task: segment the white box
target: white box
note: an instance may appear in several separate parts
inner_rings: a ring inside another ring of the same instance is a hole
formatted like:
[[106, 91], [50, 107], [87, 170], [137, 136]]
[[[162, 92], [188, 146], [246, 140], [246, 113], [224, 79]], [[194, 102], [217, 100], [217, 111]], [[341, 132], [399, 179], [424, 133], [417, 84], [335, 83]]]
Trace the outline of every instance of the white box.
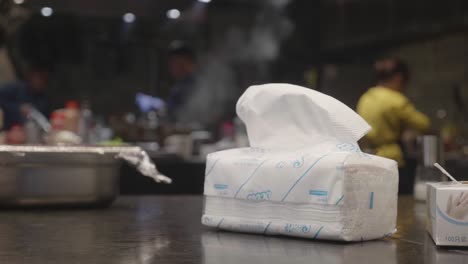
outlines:
[[468, 246], [468, 184], [458, 184], [451, 182], [438, 182], [436, 183], [428, 183], [427, 194], [427, 230], [431, 235], [436, 245], [441, 246]]

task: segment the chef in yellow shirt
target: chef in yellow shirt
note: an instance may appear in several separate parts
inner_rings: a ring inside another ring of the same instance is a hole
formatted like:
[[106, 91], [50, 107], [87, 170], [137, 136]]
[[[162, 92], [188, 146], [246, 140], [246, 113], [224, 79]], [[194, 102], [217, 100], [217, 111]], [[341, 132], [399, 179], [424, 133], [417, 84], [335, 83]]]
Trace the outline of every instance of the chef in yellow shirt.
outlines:
[[387, 58], [376, 62], [375, 67], [377, 82], [377, 86], [371, 88], [361, 96], [357, 106], [357, 111], [370, 125], [372, 129], [366, 136], [364, 140], [367, 146], [375, 150], [377, 155], [398, 161], [400, 171], [400, 193], [411, 193], [413, 186], [415, 168], [406, 168], [414, 165], [405, 165], [404, 155], [400, 143], [401, 135], [404, 129], [409, 128], [423, 133], [430, 129], [430, 121], [428, 117], [417, 110], [407, 97], [403, 94], [409, 79], [409, 70], [407, 64], [401, 60], [396, 58]]

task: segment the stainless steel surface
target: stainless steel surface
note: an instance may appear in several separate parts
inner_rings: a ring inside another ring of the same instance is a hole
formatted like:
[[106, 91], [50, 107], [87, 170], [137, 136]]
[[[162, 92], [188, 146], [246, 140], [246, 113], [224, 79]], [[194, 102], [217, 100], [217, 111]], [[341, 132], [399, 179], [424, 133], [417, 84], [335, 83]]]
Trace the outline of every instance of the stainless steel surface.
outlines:
[[13, 206], [74, 205], [109, 205], [118, 195], [119, 185], [120, 161], [123, 160], [136, 168], [140, 173], [153, 179], [158, 183], [171, 183], [171, 179], [159, 173], [155, 165], [145, 151], [138, 147], [109, 147], [87, 146], [16, 146], [0, 145], [0, 207]]
[[56, 205], [108, 205], [117, 197], [119, 188], [119, 170], [120, 160], [115, 158], [117, 152], [111, 151], [104, 151], [98, 152], [91, 148], [86, 151], [86, 147], [81, 147], [80, 151], [72, 151], [63, 147], [13, 147], [0, 149], [0, 206], [33, 206]]
[[112, 207], [104, 210], [29, 210], [0, 211], [0, 263], [16, 264], [21, 263], [33, 264], [38, 263], [123, 263], [128, 264], [169, 263], [202, 263], [206, 264], [255, 263], [281, 264], [288, 263], [352, 264], [373, 263], [386, 264], [409, 263], [413, 264], [424, 263], [434, 264], [461, 263], [468, 263], [468, 252], [462, 248], [437, 248], [425, 230], [425, 203], [415, 203], [411, 197], [399, 197], [398, 232], [391, 238], [375, 241], [351, 243], [339, 243], [224, 232], [220, 232], [201, 226], [200, 221], [203, 201], [201, 196], [133, 196], [131, 197], [119, 197]]
[[142, 174], [153, 179], [158, 183], [171, 183], [171, 179], [159, 173], [155, 165], [146, 152], [139, 147], [128, 146], [118, 147], [96, 146], [40, 146], [36, 145], [24, 146], [20, 146], [0, 145], [0, 153], [11, 153], [19, 157], [23, 157], [29, 155], [35, 155], [40, 152], [40, 155], [50, 155], [54, 154], [69, 155], [83, 154], [90, 155], [109, 155], [117, 159], [126, 161], [129, 164], [133, 166]]
[[92, 146], [70, 145], [64, 145], [66, 146], [59, 145], [55, 146], [39, 145], [0, 145], [0, 152], [4, 152], [23, 153], [25, 154], [30, 153], [85, 153], [108, 154], [130, 153], [139, 152], [143, 150], [139, 147], [127, 146], [116, 147], [108, 146]]
[[414, 189], [414, 195], [416, 200], [422, 201], [426, 201], [426, 182], [437, 182], [444, 181], [446, 178], [438, 169], [434, 167], [434, 163], [439, 163], [444, 165], [443, 148], [442, 143], [438, 137], [434, 135], [425, 135], [418, 138], [419, 148], [421, 156], [417, 166], [415, 174]]

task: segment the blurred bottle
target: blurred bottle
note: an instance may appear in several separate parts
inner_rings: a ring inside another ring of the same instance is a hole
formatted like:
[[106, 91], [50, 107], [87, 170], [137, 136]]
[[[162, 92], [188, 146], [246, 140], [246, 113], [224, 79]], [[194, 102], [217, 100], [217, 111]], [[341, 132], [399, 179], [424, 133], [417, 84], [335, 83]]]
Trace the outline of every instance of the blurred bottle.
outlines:
[[95, 124], [93, 128], [90, 131], [89, 137], [90, 135], [89, 142], [91, 144], [96, 144], [111, 140], [113, 136], [113, 132], [111, 128], [110, 127], [106, 125], [105, 119], [101, 117], [97, 117], [95, 120]]
[[62, 110], [57, 110], [52, 113], [50, 119], [51, 125], [51, 129], [47, 136], [45, 140], [47, 144], [54, 145], [74, 145], [81, 144], [81, 138], [71, 131], [66, 126], [69, 119], [67, 120], [66, 112]]
[[41, 130], [39, 126], [35, 120], [30, 116], [32, 115], [28, 115], [24, 124], [24, 130], [26, 138], [26, 143], [29, 144], [38, 144], [42, 143], [42, 135]]
[[92, 141], [93, 124], [94, 120], [93, 119], [93, 114], [89, 102], [86, 101], [82, 103], [82, 104], [79, 122], [78, 127], [78, 134], [81, 138], [83, 143], [85, 144], [89, 144], [96, 143]]
[[142, 121], [142, 125], [143, 133], [142, 137], [143, 141], [157, 142], [159, 138], [158, 133], [160, 122], [159, 117], [157, 112], [153, 110], [152, 110], [150, 111], [149, 111], [144, 114], [144, 118]]
[[62, 111], [59, 110], [57, 111], [52, 112], [51, 117], [50, 115], [51, 129], [53, 131], [57, 131], [64, 130], [65, 126], [65, 113]]
[[52, 111], [50, 118], [51, 129], [47, 135], [46, 136], [45, 140], [47, 144], [54, 144], [58, 133], [64, 130], [65, 116], [65, 114], [63, 110], [57, 110], [53, 112]]
[[414, 190], [414, 198], [419, 201], [425, 201], [427, 193], [427, 183], [432, 182], [437, 182], [444, 181], [445, 178], [438, 169], [433, 166], [434, 163], [444, 164], [444, 159], [443, 148], [440, 140], [437, 136], [433, 135], [426, 135], [418, 137], [418, 142], [420, 154], [418, 165], [416, 171]]
[[66, 103], [64, 111], [65, 116], [64, 125], [64, 129], [75, 133], [78, 133], [78, 129], [80, 120], [80, 112], [79, 105], [76, 101], [72, 100], [71, 100], [67, 102]]

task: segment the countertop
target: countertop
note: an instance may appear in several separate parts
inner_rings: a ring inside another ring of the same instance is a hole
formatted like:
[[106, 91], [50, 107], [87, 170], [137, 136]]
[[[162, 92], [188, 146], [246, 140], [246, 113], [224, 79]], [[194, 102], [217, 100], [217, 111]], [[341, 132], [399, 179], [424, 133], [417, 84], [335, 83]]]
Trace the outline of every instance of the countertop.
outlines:
[[398, 231], [393, 237], [384, 240], [352, 243], [338, 243], [278, 237], [220, 232], [203, 227], [200, 223], [203, 200], [202, 196], [122, 196], [109, 208], [104, 209], [40, 210], [0, 210], [0, 263], [126, 263], [202, 263], [209, 264], [266, 263], [270, 264], [281, 263], [377, 263], [382, 264], [405, 263], [468, 263], [468, 251], [461, 250], [437, 248], [425, 230], [425, 204], [414, 202], [411, 197], [399, 197]]

